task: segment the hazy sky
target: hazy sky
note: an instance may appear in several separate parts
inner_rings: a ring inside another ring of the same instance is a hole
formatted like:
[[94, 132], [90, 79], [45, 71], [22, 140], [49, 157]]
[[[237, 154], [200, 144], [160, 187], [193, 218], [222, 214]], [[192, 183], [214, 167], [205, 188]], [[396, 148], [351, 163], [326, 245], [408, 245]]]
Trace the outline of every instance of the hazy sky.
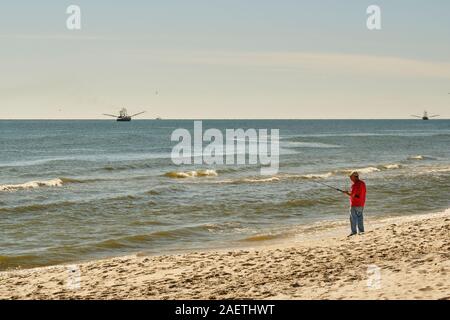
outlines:
[[[405, 118], [412, 114], [419, 114], [425, 109], [449, 118], [450, 111], [450, 0], [420, 0], [372, 1], [358, 0], [310, 1], [292, 0], [270, 1], [260, 0], [100, 1], [54, 1], [19, 0], [0, 3], [0, 118], [102, 118], [101, 113], [114, 113], [124, 105], [133, 113], [148, 110], [141, 118], [168, 118]], [[82, 30], [72, 32], [66, 28], [66, 8], [71, 4], [80, 5], [82, 12]], [[373, 3], [382, 8], [382, 31], [369, 31], [366, 27], [366, 8]]]

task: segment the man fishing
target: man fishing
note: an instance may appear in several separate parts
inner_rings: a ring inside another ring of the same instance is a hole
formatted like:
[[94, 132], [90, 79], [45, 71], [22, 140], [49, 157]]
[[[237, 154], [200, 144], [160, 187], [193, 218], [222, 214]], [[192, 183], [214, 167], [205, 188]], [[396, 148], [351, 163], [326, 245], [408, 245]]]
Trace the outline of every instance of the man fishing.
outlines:
[[360, 234], [364, 233], [363, 214], [366, 196], [366, 187], [365, 182], [359, 179], [359, 175], [357, 171], [353, 171], [349, 176], [352, 182], [351, 191], [341, 191], [350, 197], [350, 218], [351, 232], [349, 235], [349, 237], [357, 234], [357, 228]]

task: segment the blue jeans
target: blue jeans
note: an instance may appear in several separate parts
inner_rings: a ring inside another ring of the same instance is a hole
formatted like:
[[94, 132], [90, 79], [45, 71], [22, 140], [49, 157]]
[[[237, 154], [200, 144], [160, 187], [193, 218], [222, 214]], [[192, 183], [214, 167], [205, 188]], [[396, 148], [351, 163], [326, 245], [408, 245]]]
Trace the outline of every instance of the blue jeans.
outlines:
[[357, 231], [357, 226], [359, 231], [360, 232], [364, 232], [363, 215], [363, 213], [364, 207], [351, 207], [350, 212], [350, 217], [351, 233], [356, 235]]

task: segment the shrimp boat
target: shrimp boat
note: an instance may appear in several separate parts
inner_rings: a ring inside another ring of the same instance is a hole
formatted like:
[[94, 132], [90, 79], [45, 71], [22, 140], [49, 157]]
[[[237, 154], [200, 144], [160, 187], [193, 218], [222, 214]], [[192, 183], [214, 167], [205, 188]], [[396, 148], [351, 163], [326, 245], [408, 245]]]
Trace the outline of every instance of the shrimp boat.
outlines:
[[420, 118], [423, 120], [429, 120], [431, 118], [437, 117], [440, 115], [428, 115], [428, 112], [426, 111], [425, 110], [422, 116], [414, 115], [411, 116], [421, 119]]
[[128, 122], [132, 120], [132, 118], [141, 114], [145, 113], [145, 111], [137, 113], [129, 116], [126, 108], [122, 108], [119, 112], [119, 115], [106, 114], [102, 114], [104, 115], [116, 118], [116, 121], [123, 122]]

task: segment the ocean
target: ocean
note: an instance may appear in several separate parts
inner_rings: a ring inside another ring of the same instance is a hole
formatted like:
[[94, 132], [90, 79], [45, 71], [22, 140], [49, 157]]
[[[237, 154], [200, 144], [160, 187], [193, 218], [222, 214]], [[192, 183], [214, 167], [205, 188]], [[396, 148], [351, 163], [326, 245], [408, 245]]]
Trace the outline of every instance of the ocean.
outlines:
[[348, 199], [340, 193], [315, 182], [319, 181], [341, 188], [350, 188], [350, 182], [347, 176], [351, 170], [357, 170], [367, 185], [366, 219], [371, 219], [442, 211], [450, 207], [450, 120], [204, 120], [202, 128], [233, 129], [280, 129], [280, 158], [279, 173], [262, 177], [259, 165], [173, 165], [170, 152], [176, 143], [171, 141], [171, 134], [177, 127], [193, 131], [193, 120], [137, 120], [127, 123], [104, 120], [42, 121], [1, 120], [0, 128], [0, 269], [25, 268], [80, 261], [135, 253], [162, 254], [212, 248], [233, 247], [268, 241], [296, 231], [301, 226], [322, 226], [335, 221], [348, 221]]

